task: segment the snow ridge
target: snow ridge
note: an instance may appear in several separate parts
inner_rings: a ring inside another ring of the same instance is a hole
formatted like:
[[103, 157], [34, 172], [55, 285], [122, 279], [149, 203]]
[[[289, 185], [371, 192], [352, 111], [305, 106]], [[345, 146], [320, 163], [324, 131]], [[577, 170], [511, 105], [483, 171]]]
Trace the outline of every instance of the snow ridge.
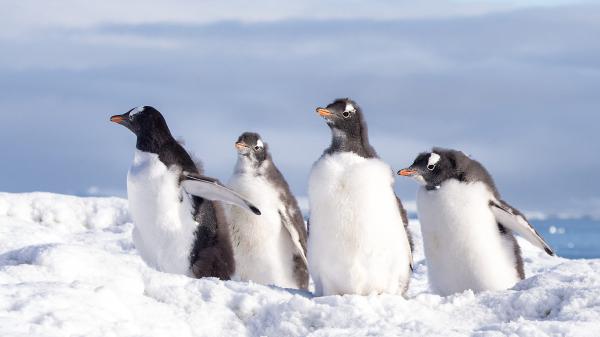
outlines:
[[600, 260], [570, 260], [549, 257], [524, 241], [520, 241], [524, 253], [527, 278], [510, 290], [475, 294], [470, 291], [443, 298], [430, 292], [427, 285], [427, 268], [423, 256], [419, 224], [414, 220], [410, 226], [415, 238], [415, 270], [406, 299], [400, 296], [334, 296], [315, 298], [309, 293], [247, 283], [209, 279], [198, 280], [179, 275], [162, 273], [146, 266], [136, 252], [131, 240], [132, 225], [127, 211], [127, 200], [115, 198], [81, 198], [44, 193], [18, 194], [0, 193], [0, 336], [67, 336], [74, 335], [97, 336], [355, 336], [509, 336], [594, 336], [599, 329], [600, 307]]

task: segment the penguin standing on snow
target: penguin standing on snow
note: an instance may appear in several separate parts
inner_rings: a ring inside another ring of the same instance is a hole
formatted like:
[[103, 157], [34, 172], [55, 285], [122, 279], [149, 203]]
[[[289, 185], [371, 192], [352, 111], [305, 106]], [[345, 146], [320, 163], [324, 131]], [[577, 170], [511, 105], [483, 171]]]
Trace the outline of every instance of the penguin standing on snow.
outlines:
[[257, 133], [242, 133], [235, 145], [238, 153], [238, 161], [228, 187], [253, 200], [262, 211], [262, 215], [258, 216], [236, 207], [228, 206], [226, 210], [232, 238], [233, 250], [237, 268], [233, 279], [244, 281], [252, 281], [263, 284], [289, 288], [307, 289], [309, 280], [306, 253], [306, 231], [303, 217], [297, 202], [283, 176], [274, 164], [267, 145]]
[[412, 265], [411, 247], [408, 234], [406, 213], [393, 190], [393, 173], [390, 167], [380, 159], [369, 143], [365, 121], [360, 107], [350, 99], [338, 99], [324, 108], [318, 108], [317, 113], [324, 118], [332, 133], [332, 143], [312, 168], [309, 181], [310, 214], [308, 248], [309, 269], [314, 281], [316, 295], [332, 295], [355, 294], [364, 295], [386, 293], [403, 294], [408, 286]]
[[131, 110], [125, 114], [112, 116], [110, 120], [128, 128], [137, 136], [136, 151], [127, 179], [129, 209], [134, 223], [133, 240], [136, 248], [145, 262], [161, 271], [199, 277], [216, 277], [226, 280], [234, 273], [235, 265], [227, 225], [221, 206], [214, 201], [218, 200], [233, 204], [260, 215], [259, 210], [236, 193], [222, 186], [217, 180], [205, 177], [182, 146], [172, 137], [166, 122], [161, 113], [152, 107], [143, 106]]
[[470, 289], [477, 292], [488, 290], [501, 290], [509, 288], [524, 278], [523, 262], [520, 248], [513, 234], [513, 230], [550, 255], [555, 254], [521, 213], [502, 200], [491, 176], [481, 164], [459, 151], [435, 148], [431, 152], [420, 154], [409, 168], [399, 171], [400, 175], [414, 178], [423, 186], [419, 188], [417, 199], [418, 212], [422, 232], [430, 284], [433, 290], [442, 295], [448, 295]]

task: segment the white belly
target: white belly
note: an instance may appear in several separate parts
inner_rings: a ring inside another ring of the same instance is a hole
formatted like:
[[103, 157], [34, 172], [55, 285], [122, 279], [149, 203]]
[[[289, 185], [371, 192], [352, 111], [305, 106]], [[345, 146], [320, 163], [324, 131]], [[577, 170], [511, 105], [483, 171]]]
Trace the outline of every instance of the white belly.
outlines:
[[318, 295], [400, 293], [406, 289], [410, 275], [410, 250], [400, 211], [392, 188], [393, 178], [391, 167], [377, 159], [366, 159], [349, 152], [325, 156], [316, 163], [312, 170], [309, 183], [309, 198], [311, 211], [308, 247], [309, 269], [315, 283], [315, 291]]
[[461, 183], [456, 180], [449, 180], [442, 184], [440, 190], [428, 191], [424, 188], [419, 189], [417, 201], [419, 218], [420, 219], [430, 284], [433, 290], [442, 295], [448, 295], [469, 289], [476, 291], [508, 289], [520, 280], [515, 266], [516, 260], [513, 250], [512, 242], [500, 234], [495, 218], [489, 208], [488, 201], [492, 195], [483, 183]]
[[235, 174], [228, 183], [231, 188], [250, 200], [261, 210], [262, 215], [258, 216], [238, 207], [227, 205], [226, 209], [236, 264], [236, 270], [233, 279], [241, 281], [251, 281], [262, 284], [271, 285], [287, 288], [298, 288], [299, 285], [294, 276], [293, 256], [295, 252], [295, 247], [292, 243], [290, 235], [282, 225], [278, 210], [283, 208], [278, 191], [265, 179], [248, 174]]
[[[190, 196], [179, 188], [178, 180], [179, 172], [174, 169], [169, 170], [159, 159], [158, 155], [144, 152], [136, 151], [133, 164], [128, 174], [128, 192], [129, 208], [134, 224], [133, 240], [137, 250], [146, 263], [161, 271], [189, 275], [190, 262], [189, 258], [194, 239], [194, 235], [197, 225], [193, 218]], [[179, 200], [183, 197], [183, 203]]]

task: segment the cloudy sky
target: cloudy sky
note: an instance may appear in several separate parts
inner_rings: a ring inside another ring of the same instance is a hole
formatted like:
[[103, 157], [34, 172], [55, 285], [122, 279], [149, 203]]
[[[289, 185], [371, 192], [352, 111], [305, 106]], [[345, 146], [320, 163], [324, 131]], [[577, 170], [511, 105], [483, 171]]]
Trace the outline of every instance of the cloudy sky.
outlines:
[[[371, 141], [384, 160], [396, 169], [409, 165], [418, 153], [436, 145], [461, 149], [482, 162], [494, 176], [504, 197], [521, 209], [551, 213], [600, 213], [600, 132], [600, 1], [461, 1], [455, 0], [351, 1], [153, 1], [151, 6], [145, 1], [20, 1], [3, 1], [0, 22], [0, 191], [18, 192], [45, 191], [83, 195], [125, 195], [126, 175], [134, 149], [135, 138], [124, 128], [108, 123], [109, 116], [139, 105], [152, 105], [162, 111], [176, 136], [184, 140], [187, 148], [204, 161], [207, 173], [227, 181], [236, 159], [233, 143], [242, 131], [259, 131], [271, 146], [275, 160], [298, 195], [305, 195], [309, 169], [329, 142], [329, 131], [313, 109], [338, 97], [353, 97], [364, 109], [370, 128]], [[404, 200], [414, 199], [416, 184], [399, 179], [395, 187]]]

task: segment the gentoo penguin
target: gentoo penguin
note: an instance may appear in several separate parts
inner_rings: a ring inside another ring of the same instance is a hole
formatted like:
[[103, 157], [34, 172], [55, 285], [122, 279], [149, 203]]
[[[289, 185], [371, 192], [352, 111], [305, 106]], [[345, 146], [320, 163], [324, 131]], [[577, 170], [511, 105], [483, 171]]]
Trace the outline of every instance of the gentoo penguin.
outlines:
[[550, 255], [554, 255], [553, 251], [528, 222], [525, 216], [502, 200], [491, 176], [481, 164], [459, 151], [435, 148], [431, 152], [420, 154], [409, 168], [399, 171], [400, 175], [414, 178], [423, 186], [419, 188], [417, 197], [418, 215], [420, 220], [431, 289], [444, 296], [470, 289], [476, 292], [488, 290], [500, 290], [510, 288], [524, 277], [523, 262], [520, 248], [513, 234], [513, 230]]
[[335, 295], [352, 294], [365, 295], [386, 293], [403, 294], [407, 288], [412, 267], [412, 257], [405, 210], [393, 190], [393, 172], [390, 166], [383, 162], [369, 143], [366, 124], [360, 107], [351, 99], [338, 99], [324, 108], [316, 108], [317, 113], [324, 118], [332, 133], [332, 142], [312, 168], [309, 180], [309, 197], [310, 209], [308, 251], [309, 270], [314, 282], [316, 295]]
[[128, 128], [137, 136], [136, 151], [127, 179], [129, 210], [134, 224], [133, 241], [143, 260], [151, 266], [161, 271], [199, 277], [217, 277], [221, 279], [229, 279], [235, 268], [231, 244], [225, 217], [221, 206], [214, 200], [220, 200], [237, 205], [255, 213], [261, 213], [257, 208], [234, 192], [222, 186], [217, 180], [205, 177], [185, 150], [172, 136], [165, 120], [159, 111], [149, 105], [132, 109], [125, 114], [112, 116], [110, 120]]
[[263, 213], [260, 217], [239, 208], [230, 206], [226, 208], [236, 265], [235, 280], [248, 281], [288, 288], [307, 289], [309, 277], [306, 256], [306, 231], [303, 217], [297, 202], [283, 176], [273, 162], [267, 145], [258, 134], [246, 132], [241, 135], [235, 144], [238, 154], [238, 158], [234, 173], [228, 184], [231, 189], [253, 200]]

